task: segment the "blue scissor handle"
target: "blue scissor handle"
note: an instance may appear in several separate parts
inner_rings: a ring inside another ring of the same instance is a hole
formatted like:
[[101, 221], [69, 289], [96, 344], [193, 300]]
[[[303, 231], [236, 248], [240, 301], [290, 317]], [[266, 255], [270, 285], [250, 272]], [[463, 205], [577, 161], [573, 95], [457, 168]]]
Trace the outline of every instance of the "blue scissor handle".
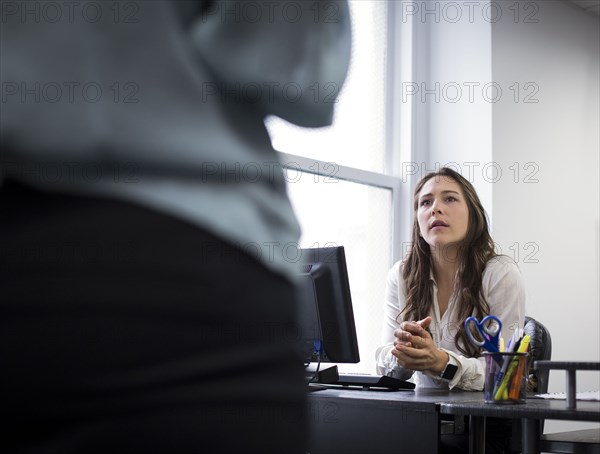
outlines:
[[[465, 330], [468, 337], [472, 343], [491, 352], [499, 352], [499, 338], [502, 328], [502, 323], [499, 318], [493, 315], [489, 315], [479, 321], [473, 316], [467, 318], [464, 323]], [[483, 339], [480, 341], [474, 338], [468, 326], [473, 323], [474, 323], [477, 330], [481, 335]]]

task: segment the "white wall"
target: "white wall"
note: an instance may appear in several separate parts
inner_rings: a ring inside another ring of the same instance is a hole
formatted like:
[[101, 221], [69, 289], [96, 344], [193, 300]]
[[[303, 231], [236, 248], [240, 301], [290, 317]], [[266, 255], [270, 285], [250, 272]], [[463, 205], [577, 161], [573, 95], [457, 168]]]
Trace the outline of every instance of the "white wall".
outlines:
[[[424, 99], [414, 96], [413, 163], [425, 163], [425, 171], [452, 162], [462, 164], [462, 172], [475, 186], [492, 221], [492, 234], [499, 248], [517, 261], [525, 280], [527, 292], [527, 313], [543, 322], [552, 334], [554, 360], [600, 361], [599, 232], [599, 131], [600, 117], [599, 91], [600, 20], [565, 2], [556, 0], [539, 2], [450, 2], [462, 8], [462, 19], [456, 22], [452, 9], [443, 10], [444, 2], [404, 2], [405, 18], [412, 15], [415, 45], [413, 81], [433, 91]], [[579, 372], [577, 376], [579, 390], [600, 389], [600, 372]], [[585, 423], [547, 421], [546, 432], [588, 427]], [[564, 372], [555, 371], [550, 375], [550, 391], [564, 391]], [[449, 84], [474, 88], [457, 100]], [[439, 99], [435, 99], [435, 82], [440, 84]], [[424, 7], [432, 13], [422, 15]]]
[[[551, 331], [553, 342], [553, 360], [600, 361], [599, 264], [599, 129], [600, 119], [599, 90], [600, 20], [564, 2], [538, 2], [537, 22], [500, 21], [492, 25], [492, 71], [494, 80], [504, 87], [513, 86], [493, 108], [493, 157], [507, 172], [493, 187], [494, 239], [512, 254], [519, 250], [519, 262], [527, 287], [527, 313], [544, 323]], [[600, 389], [600, 372], [580, 372], [577, 377], [579, 390]], [[556, 371], [550, 375], [550, 391], [564, 391], [564, 373]], [[565, 423], [549, 422], [546, 431], [564, 430]], [[518, 83], [521, 91], [519, 100], [514, 99]], [[523, 95], [530, 95], [529, 100], [538, 102], [524, 102]], [[521, 168], [518, 176], [514, 162]]]
[[416, 112], [415, 118], [414, 161], [419, 167], [420, 175], [447, 165], [457, 170], [473, 183], [491, 219], [492, 215], [492, 187], [482, 170], [492, 162], [492, 103], [487, 100], [482, 88], [492, 80], [491, 39], [491, 23], [484, 14], [490, 1], [472, 2], [478, 4], [470, 8], [459, 2], [450, 2], [454, 7], [448, 7], [448, 2], [431, 1], [427, 2], [403, 2], [405, 10], [410, 6], [416, 9], [413, 27], [415, 31], [415, 69], [414, 82], [420, 91], [412, 97]]

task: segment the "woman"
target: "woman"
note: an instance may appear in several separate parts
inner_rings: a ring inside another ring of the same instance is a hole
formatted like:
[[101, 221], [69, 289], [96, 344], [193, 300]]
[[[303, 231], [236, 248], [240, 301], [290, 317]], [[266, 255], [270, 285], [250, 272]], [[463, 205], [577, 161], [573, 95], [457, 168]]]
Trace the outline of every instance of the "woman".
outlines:
[[479, 319], [491, 313], [503, 321], [502, 337], [507, 340], [516, 329], [523, 327], [525, 311], [525, 291], [518, 267], [509, 257], [496, 254], [494, 244], [489, 233], [485, 211], [472, 185], [458, 173], [448, 168], [443, 168], [437, 172], [425, 175], [416, 186], [414, 196], [413, 247], [405, 260], [394, 265], [388, 273], [384, 313], [383, 344], [376, 352], [378, 373], [390, 375], [403, 379], [413, 378], [419, 387], [459, 388], [466, 390], [483, 390], [485, 363], [479, 349], [468, 341], [462, 322], [471, 314]]
[[[376, 352], [378, 373], [413, 380], [421, 387], [457, 388], [476, 391], [483, 390], [485, 362], [478, 348], [468, 341], [462, 322], [471, 314], [480, 319], [492, 313], [503, 321], [502, 337], [508, 340], [516, 329], [523, 327], [525, 314], [525, 290], [518, 267], [509, 257], [496, 254], [493, 241], [489, 233], [485, 211], [471, 183], [452, 169], [442, 168], [438, 172], [426, 174], [415, 187], [414, 198], [413, 247], [405, 260], [395, 264], [388, 273], [384, 311], [383, 344]], [[510, 432], [510, 426], [505, 424], [500, 427], [491, 421], [488, 427], [499, 437], [487, 437], [492, 452], [501, 452], [507, 449], [502, 443]], [[464, 441], [443, 440], [446, 452], [450, 452], [449, 444], [464, 445]]]
[[524, 324], [525, 292], [518, 268], [510, 258], [496, 254], [493, 241], [489, 233], [485, 211], [472, 185], [458, 173], [448, 168], [443, 168], [438, 172], [425, 175], [415, 188], [414, 201], [413, 247], [405, 261], [396, 263], [389, 272], [387, 282], [383, 339], [384, 343], [377, 351], [377, 372], [407, 379], [414, 375], [417, 386], [456, 387], [466, 390], [483, 390], [485, 364], [478, 349], [468, 341], [463, 325], [464, 319], [471, 315], [481, 318], [489, 314], [497, 315], [503, 322], [502, 336], [505, 340]]

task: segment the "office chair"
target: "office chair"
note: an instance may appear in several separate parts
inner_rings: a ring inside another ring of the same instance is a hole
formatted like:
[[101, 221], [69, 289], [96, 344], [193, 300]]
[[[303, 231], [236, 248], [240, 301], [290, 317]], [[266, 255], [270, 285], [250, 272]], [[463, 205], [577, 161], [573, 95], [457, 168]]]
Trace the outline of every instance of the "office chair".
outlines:
[[552, 347], [551, 336], [548, 330], [543, 324], [531, 317], [525, 315], [525, 322], [524, 329], [525, 333], [531, 337], [529, 348], [528, 364], [530, 364], [527, 385], [527, 392], [535, 392], [539, 394], [547, 393], [548, 387], [549, 373], [549, 369], [536, 370], [531, 367], [536, 360], [551, 360]]

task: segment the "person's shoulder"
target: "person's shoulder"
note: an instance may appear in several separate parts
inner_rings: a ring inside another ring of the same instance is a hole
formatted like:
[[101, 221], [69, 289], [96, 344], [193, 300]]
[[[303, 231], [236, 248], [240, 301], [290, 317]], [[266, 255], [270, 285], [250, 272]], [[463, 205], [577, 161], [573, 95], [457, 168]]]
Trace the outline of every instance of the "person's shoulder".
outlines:
[[405, 261], [403, 260], [399, 260], [393, 264], [388, 270], [387, 277], [388, 282], [392, 281], [393, 282], [397, 283], [400, 281], [400, 277], [402, 274]]
[[[404, 262], [403, 260], [399, 260], [392, 265], [389, 269], [387, 274], [386, 283], [388, 289], [400, 289], [399, 292], [404, 292], [404, 280], [402, 277]], [[397, 290], [393, 290], [394, 292]]]
[[484, 274], [494, 275], [498, 273], [505, 274], [512, 273], [516, 273], [520, 274], [520, 271], [516, 262], [512, 258], [507, 255], [500, 254], [490, 258], [486, 264]]
[[515, 261], [510, 256], [503, 254], [498, 254], [489, 259], [487, 263], [487, 266], [515, 266], [517, 265]]
[[396, 262], [389, 268], [388, 272], [388, 276], [395, 275], [399, 275], [401, 272], [404, 264], [404, 260], [400, 260]]

